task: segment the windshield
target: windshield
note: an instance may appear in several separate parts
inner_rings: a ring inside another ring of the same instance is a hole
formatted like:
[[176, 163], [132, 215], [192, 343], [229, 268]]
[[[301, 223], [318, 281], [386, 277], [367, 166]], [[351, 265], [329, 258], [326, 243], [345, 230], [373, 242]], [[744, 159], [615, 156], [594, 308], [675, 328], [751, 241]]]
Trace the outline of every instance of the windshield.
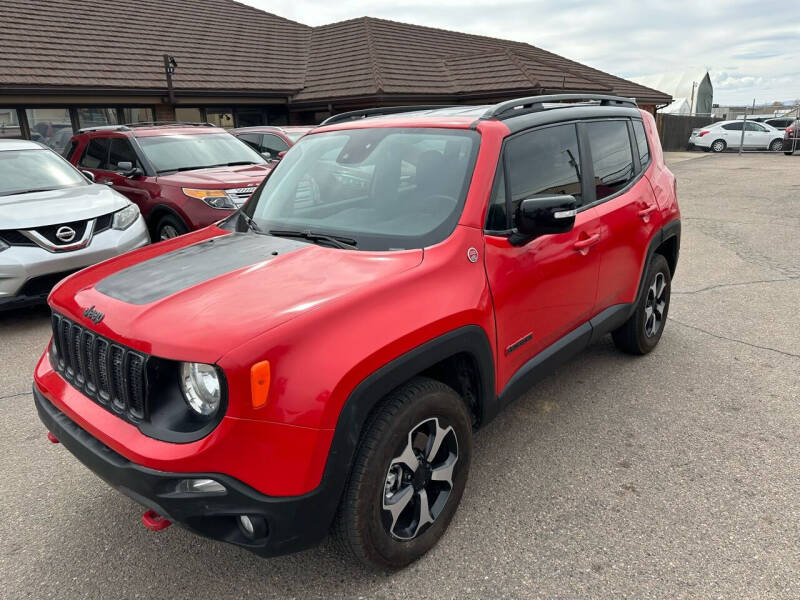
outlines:
[[453, 230], [458, 220], [466, 195], [479, 144], [479, 135], [475, 131], [413, 128], [374, 128], [337, 131], [306, 136], [287, 153], [260, 190], [253, 195], [245, 210], [261, 231], [278, 230], [305, 231], [343, 236], [356, 242], [359, 250], [392, 250], [424, 247], [444, 240]]
[[213, 134], [182, 134], [142, 137], [136, 138], [141, 148], [158, 173], [181, 171], [213, 167], [252, 164], [265, 164], [265, 160], [248, 146], [229, 133], [215, 133]]
[[20, 150], [0, 151], [0, 196], [24, 193], [29, 192], [53, 190], [89, 184], [82, 174], [63, 159], [50, 150], [40, 149]]

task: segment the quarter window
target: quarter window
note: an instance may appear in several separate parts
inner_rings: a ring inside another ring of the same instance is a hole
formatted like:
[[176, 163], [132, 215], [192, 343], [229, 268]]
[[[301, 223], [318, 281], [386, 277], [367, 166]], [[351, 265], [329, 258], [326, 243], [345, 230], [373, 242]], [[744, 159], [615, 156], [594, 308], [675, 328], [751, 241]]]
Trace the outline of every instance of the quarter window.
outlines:
[[650, 161], [650, 156], [646, 133], [642, 122], [637, 120], [633, 120], [632, 123], [641, 164], [643, 171]]
[[523, 199], [541, 195], [556, 194], [573, 195], [580, 206], [582, 193], [581, 186], [581, 169], [575, 124], [568, 124], [544, 128], [512, 138], [506, 145], [507, 173], [511, 195], [510, 203], [512, 226], [517, 208]]
[[80, 161], [80, 166], [91, 169], [104, 170], [108, 170], [109, 138], [95, 138], [89, 142]]
[[596, 200], [600, 200], [616, 193], [627, 186], [634, 177], [634, 166], [630, 140], [626, 121], [596, 121], [586, 123], [586, 131], [589, 141], [593, 165]]

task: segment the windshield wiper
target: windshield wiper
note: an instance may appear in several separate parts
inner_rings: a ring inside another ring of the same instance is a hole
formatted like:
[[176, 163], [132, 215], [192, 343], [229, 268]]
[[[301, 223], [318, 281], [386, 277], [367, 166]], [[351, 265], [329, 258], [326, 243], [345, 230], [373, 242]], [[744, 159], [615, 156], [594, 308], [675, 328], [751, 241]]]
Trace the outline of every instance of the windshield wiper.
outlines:
[[243, 212], [239, 212], [238, 215], [244, 220], [247, 225], [248, 229], [258, 234], [266, 234], [250, 216]]
[[197, 166], [181, 167], [161, 170], [157, 171], [158, 174], [178, 172], [203, 169], [208, 168], [215, 165], [208, 166], [204, 165], [202, 166]]
[[339, 248], [346, 249], [357, 249], [357, 241], [351, 238], [319, 232], [315, 232], [310, 230], [299, 231], [291, 230], [268, 230], [270, 235], [281, 237], [297, 237], [309, 240], [314, 242], [319, 241], [325, 241]]

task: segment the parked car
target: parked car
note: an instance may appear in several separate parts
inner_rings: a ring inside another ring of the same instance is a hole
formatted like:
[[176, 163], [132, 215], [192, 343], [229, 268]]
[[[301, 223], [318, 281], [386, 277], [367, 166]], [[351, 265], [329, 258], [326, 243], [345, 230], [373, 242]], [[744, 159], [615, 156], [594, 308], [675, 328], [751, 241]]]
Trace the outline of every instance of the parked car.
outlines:
[[55, 283], [71, 272], [121, 254], [149, 243], [146, 227], [137, 207], [123, 196], [103, 185], [95, 184], [56, 153], [40, 143], [22, 140], [0, 140], [0, 310], [43, 301]]
[[263, 157], [223, 129], [205, 124], [134, 124], [83, 129], [71, 139], [67, 157], [73, 164], [93, 173], [98, 183], [109, 185], [135, 202], [142, 212], [154, 241], [168, 239], [208, 225], [228, 216], [243, 204], [271, 169]]
[[268, 160], [275, 160], [279, 158], [280, 153], [285, 152], [301, 138], [311, 131], [314, 127], [294, 126], [254, 126], [230, 130], [232, 134], [258, 152]]
[[[739, 120], [717, 122], [702, 128], [693, 129], [689, 139], [689, 146], [701, 148], [707, 151], [722, 152], [730, 148], [766, 149], [777, 152], [781, 150], [783, 143], [783, 133], [768, 124]], [[744, 128], [744, 140], [742, 144], [742, 132]]]
[[800, 149], [800, 119], [796, 120], [785, 129], [782, 147], [785, 155], [792, 155], [796, 150]]
[[628, 98], [564, 95], [526, 98], [487, 107], [456, 107], [379, 116], [396, 108], [334, 116], [297, 143], [245, 206], [223, 222], [83, 271], [61, 283], [51, 296], [53, 338], [35, 369], [34, 402], [50, 435], [111, 484], [147, 507], [146, 526], [159, 530], [174, 521], [194, 532], [269, 556], [310, 547], [332, 530], [345, 549], [367, 565], [396, 570], [421, 556], [439, 540], [458, 507], [470, 469], [473, 433], [550, 369], [609, 332], [622, 352], [645, 355], [656, 347], [664, 331], [679, 248], [680, 224], [674, 176], [665, 165], [654, 118]]

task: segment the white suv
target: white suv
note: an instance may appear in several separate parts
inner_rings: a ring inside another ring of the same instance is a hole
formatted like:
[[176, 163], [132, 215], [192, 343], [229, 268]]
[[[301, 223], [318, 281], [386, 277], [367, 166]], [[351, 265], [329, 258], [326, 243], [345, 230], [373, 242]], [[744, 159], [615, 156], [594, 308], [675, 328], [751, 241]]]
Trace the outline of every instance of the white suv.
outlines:
[[[765, 123], [759, 123], [752, 121], [734, 120], [717, 122], [702, 128], [694, 129], [689, 137], [689, 147], [698, 147], [707, 151], [720, 152], [730, 148], [767, 149], [774, 152], [781, 151], [783, 142], [783, 132]], [[744, 128], [744, 136], [741, 135]]]
[[147, 244], [149, 240], [147, 229], [136, 205], [106, 185], [95, 184], [87, 174], [81, 172], [52, 150], [36, 142], [20, 140], [0, 140], [0, 310], [42, 301], [56, 282], [69, 273]]

